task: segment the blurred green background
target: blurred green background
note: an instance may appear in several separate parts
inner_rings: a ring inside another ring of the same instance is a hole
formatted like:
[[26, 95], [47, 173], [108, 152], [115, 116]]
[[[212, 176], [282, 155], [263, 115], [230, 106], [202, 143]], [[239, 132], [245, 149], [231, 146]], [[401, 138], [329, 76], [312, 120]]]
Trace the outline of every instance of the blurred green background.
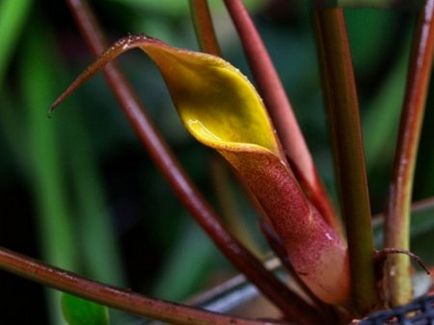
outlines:
[[[133, 134], [100, 74], [81, 88], [49, 119], [46, 113], [53, 100], [93, 59], [85, 45], [63, 1], [0, 0], [0, 191], [3, 210], [0, 219], [0, 245], [107, 283], [118, 285], [161, 298], [179, 301], [236, 273], [192, 221]], [[409, 48], [415, 13], [410, 11], [367, 9], [348, 9], [346, 13], [360, 97], [373, 214], [382, 211], [391, 172], [400, 107], [402, 102]], [[336, 197], [314, 40], [308, 6], [304, 0], [251, 0], [247, 2], [286, 88], [323, 178], [332, 195]], [[188, 172], [208, 198], [219, 208], [214, 189], [210, 164], [215, 158], [210, 152], [196, 143], [181, 126], [163, 83], [156, 69], [142, 53], [136, 51], [124, 55], [120, 60], [122, 67], [138, 91], [153, 119]], [[91, 4], [112, 41], [129, 33], [144, 33], [180, 47], [197, 49], [186, 0], [92, 0]], [[0, 271], [0, 324], [42, 324], [59, 322], [59, 297], [52, 293], [47, 296], [41, 286]], [[414, 199], [434, 196], [434, 152], [432, 148], [434, 113], [430, 94], [417, 168]], [[211, 1], [216, 30], [226, 58], [250, 77], [237, 36], [221, 1]], [[432, 245], [434, 217], [431, 211], [415, 231], [414, 251], [434, 264]], [[237, 205], [263, 252], [266, 248], [258, 235], [254, 212], [237, 186], [231, 182], [229, 186]], [[115, 314], [113, 323], [134, 323], [135, 319]]]

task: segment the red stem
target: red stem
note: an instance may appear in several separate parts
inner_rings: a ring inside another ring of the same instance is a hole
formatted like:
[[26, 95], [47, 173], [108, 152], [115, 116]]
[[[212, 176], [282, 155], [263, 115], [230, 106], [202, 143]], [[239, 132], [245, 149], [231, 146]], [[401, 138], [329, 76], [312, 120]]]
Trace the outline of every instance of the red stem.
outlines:
[[23, 277], [60, 290], [118, 309], [138, 315], [159, 320], [177, 324], [192, 324], [196, 325], [207, 324], [214, 324], [265, 325], [267, 322], [237, 318], [191, 307], [146, 297], [129, 291], [106, 285], [81, 277], [68, 271], [46, 265], [36, 260], [13, 252], [4, 248], [0, 247], [0, 268]]
[[[265, 269], [262, 263], [234, 238], [225, 229], [218, 216], [209, 205], [178, 163], [159, 133], [144, 112], [145, 111], [137, 96], [119, 70], [115, 65], [109, 64], [103, 69], [106, 79], [138, 137], [183, 204], [222, 252], [234, 265], [242, 273], [290, 319], [301, 319], [307, 323], [318, 321], [318, 313], [310, 306], [301, 300], [276, 278], [272, 273]], [[95, 55], [101, 54], [104, 50], [106, 44], [99, 25], [85, 1], [77, 0], [66, 0], [85, 39]]]
[[214, 29], [210, 12], [207, 0], [190, 0], [190, 8], [197, 38], [201, 48], [201, 50], [207, 53], [212, 54], [217, 56], [221, 56], [221, 52]]
[[275, 69], [264, 44], [254, 24], [241, 0], [225, 0], [226, 6], [231, 16], [239, 35], [251, 69], [258, 87], [259, 92], [263, 98], [265, 104], [275, 127], [284, 151], [300, 183], [306, 194], [319, 211], [326, 221], [336, 229], [340, 230], [340, 226], [321, 181], [308, 148], [279, 77]]
[[[395, 160], [394, 173], [389, 195], [386, 215], [385, 240], [385, 248], [409, 250], [409, 235], [410, 213], [414, 173], [418, 147], [431, 71], [434, 46], [434, 0], [428, 0], [420, 13], [414, 39], [407, 82], [406, 93], [404, 101]], [[408, 256], [393, 256], [388, 259], [386, 266], [386, 285], [390, 305], [400, 305], [408, 302], [412, 297], [410, 262]]]

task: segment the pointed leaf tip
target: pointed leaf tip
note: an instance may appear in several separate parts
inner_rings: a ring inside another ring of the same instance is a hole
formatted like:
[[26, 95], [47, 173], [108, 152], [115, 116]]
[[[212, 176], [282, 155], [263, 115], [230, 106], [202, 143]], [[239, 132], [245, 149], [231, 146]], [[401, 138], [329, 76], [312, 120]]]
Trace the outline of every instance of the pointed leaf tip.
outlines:
[[[142, 35], [130, 35], [119, 40], [112, 46], [81, 74], [74, 81], [53, 103], [50, 112], [52, 112], [83, 83], [122, 53], [134, 48], [141, 48], [155, 62], [167, 84], [173, 100], [184, 123], [193, 135], [200, 141], [216, 145], [226, 145], [238, 143], [247, 143], [261, 146], [279, 155], [279, 147], [270, 122], [261, 99], [253, 86], [240, 71], [222, 59], [212, 55], [172, 47], [159, 40]], [[196, 109], [200, 106], [205, 109]]]
[[120, 39], [115, 43], [108, 49], [91, 65], [73, 81], [63, 93], [54, 101], [49, 110], [49, 114], [52, 114], [60, 104], [76, 90], [80, 86], [88, 80], [95, 74], [101, 70], [105, 65], [116, 59], [116, 57], [129, 50], [137, 47], [144, 42], [154, 42], [158, 43], [159, 41], [144, 35], [127, 35], [129, 36]]

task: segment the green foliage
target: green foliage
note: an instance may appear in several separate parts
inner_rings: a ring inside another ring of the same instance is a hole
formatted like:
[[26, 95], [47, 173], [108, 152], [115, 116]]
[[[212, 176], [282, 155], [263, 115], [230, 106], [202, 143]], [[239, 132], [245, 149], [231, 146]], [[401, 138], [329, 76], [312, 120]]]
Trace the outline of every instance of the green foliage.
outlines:
[[109, 325], [109, 318], [108, 311], [107, 307], [102, 306], [93, 302], [76, 297], [72, 295], [66, 294], [62, 294], [61, 297], [63, 314], [65, 319], [69, 325]]
[[24, 25], [32, 2], [31, 0], [22, 0], [18, 1], [12, 0], [5, 0], [0, 3], [0, 31], [3, 36], [0, 39], [0, 85], [1, 85], [7, 66]]

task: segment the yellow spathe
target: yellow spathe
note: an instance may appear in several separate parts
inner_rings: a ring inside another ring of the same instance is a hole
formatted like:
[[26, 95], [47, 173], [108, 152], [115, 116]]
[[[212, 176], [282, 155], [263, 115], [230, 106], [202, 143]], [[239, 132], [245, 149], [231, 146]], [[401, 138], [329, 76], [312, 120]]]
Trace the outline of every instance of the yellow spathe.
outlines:
[[239, 147], [261, 146], [279, 156], [278, 146], [271, 123], [266, 112], [262, 101], [252, 84], [240, 71], [222, 59], [211, 55], [172, 48], [161, 43], [154, 45], [148, 43], [143, 49], [158, 66], [166, 82], [174, 103], [183, 122], [193, 136], [203, 143], [215, 148], [223, 148], [232, 147], [236, 152]]

